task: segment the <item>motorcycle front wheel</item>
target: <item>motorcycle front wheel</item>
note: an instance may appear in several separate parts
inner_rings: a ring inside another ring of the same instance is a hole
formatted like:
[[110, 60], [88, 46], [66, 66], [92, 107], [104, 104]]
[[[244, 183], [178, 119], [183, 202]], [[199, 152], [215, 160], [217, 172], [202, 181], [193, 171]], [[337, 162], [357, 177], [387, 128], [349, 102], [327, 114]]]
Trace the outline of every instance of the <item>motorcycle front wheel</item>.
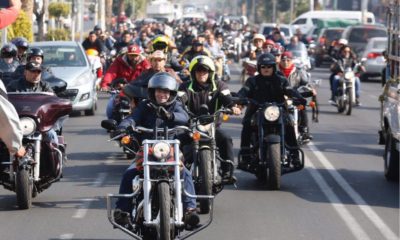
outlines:
[[[198, 194], [205, 195], [212, 195], [212, 174], [211, 155], [211, 151], [208, 149], [202, 149], [204, 150], [200, 150], [198, 155], [199, 159], [199, 175], [201, 179], [200, 184], [200, 193]], [[210, 211], [211, 207], [210, 200], [206, 199], [201, 199], [200, 202], [200, 213], [203, 214], [208, 214]]]
[[281, 167], [281, 151], [280, 144], [278, 143], [268, 143], [266, 147], [266, 154], [268, 170], [267, 171], [267, 185], [268, 189], [273, 190], [278, 190], [280, 189]]
[[15, 187], [17, 199], [17, 204], [20, 210], [21, 209], [28, 209], [31, 207], [32, 199], [32, 195], [33, 183], [31, 178], [30, 177], [29, 170], [23, 168], [23, 169], [18, 170], [16, 174], [16, 185]]
[[167, 240], [174, 239], [173, 232], [174, 234], [173, 227], [171, 227], [171, 200], [169, 184], [166, 182], [161, 182], [158, 184], [159, 216], [160, 221], [159, 224], [158, 239], [161, 240]]
[[351, 115], [352, 109], [352, 105], [353, 93], [351, 88], [347, 88], [346, 91], [347, 97], [346, 101], [347, 109], [346, 115]]

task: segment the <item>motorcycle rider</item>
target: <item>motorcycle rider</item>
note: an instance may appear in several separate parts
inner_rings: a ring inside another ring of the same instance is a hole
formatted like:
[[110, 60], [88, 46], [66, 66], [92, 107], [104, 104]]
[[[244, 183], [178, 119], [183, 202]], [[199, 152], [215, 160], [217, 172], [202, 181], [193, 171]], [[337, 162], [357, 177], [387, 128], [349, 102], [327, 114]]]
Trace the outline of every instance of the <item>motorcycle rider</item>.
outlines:
[[[271, 102], [283, 103], [285, 100], [285, 95], [298, 98], [304, 106], [306, 104], [306, 100], [295, 90], [291, 88], [287, 79], [282, 75], [278, 73], [274, 55], [268, 53], [264, 53], [259, 56], [257, 60], [257, 69], [259, 73], [258, 75], [251, 77], [247, 79], [244, 86], [238, 91], [238, 96], [242, 98], [250, 98], [260, 103]], [[241, 134], [241, 147], [240, 152], [242, 156], [242, 161], [238, 163], [238, 168], [240, 169], [247, 170], [248, 163], [251, 163], [251, 151], [250, 147], [251, 139], [251, 119], [253, 115], [257, 111], [257, 107], [253, 104], [249, 104], [247, 108], [242, 122], [243, 126]], [[289, 146], [296, 147], [298, 146], [293, 127], [289, 126], [286, 126], [286, 139]]]
[[121, 40], [114, 43], [114, 48], [115, 48], [117, 53], [122, 53], [122, 50], [127, 48], [129, 46], [135, 44], [135, 42], [130, 31], [125, 31], [122, 33]]
[[[41, 78], [42, 70], [43, 70], [41, 64], [36, 62], [29, 62], [25, 65], [25, 69], [23, 77], [16, 79], [12, 81], [8, 84], [7, 89], [10, 92], [49, 92], [53, 93], [53, 90], [50, 85]], [[51, 129], [47, 131], [45, 137], [44, 135], [44, 140], [55, 144], [55, 146], [58, 146], [58, 137], [55, 129]]]
[[171, 39], [164, 35], [157, 35], [151, 40], [149, 48], [151, 53], [158, 50], [163, 51], [166, 56], [167, 60], [166, 63], [166, 67], [171, 68], [175, 71], [180, 71], [183, 69], [179, 62], [175, 53], [173, 53], [173, 49], [172, 49], [175, 45], [172, 41]]
[[184, 59], [190, 62], [197, 56], [199, 56], [201, 55], [210, 57], [211, 56], [210, 52], [206, 49], [204, 47], [204, 42], [197, 40], [199, 39], [194, 39], [193, 41], [190, 49], [182, 53], [182, 58], [180, 59]]
[[[129, 45], [126, 53], [116, 59], [111, 65], [105, 74], [103, 79], [100, 85], [101, 91], [107, 91], [109, 88], [109, 84], [115, 79], [121, 78], [125, 79], [129, 82], [134, 81], [142, 72], [150, 67], [150, 63], [145, 57], [141, 55], [141, 51], [139, 46], [135, 45]], [[108, 119], [112, 119], [112, 111], [113, 113], [115, 95], [111, 96], [107, 105], [106, 112]]]
[[[0, 131], [0, 139], [6, 146], [10, 155], [14, 155], [17, 157], [21, 157], [25, 155], [25, 149], [22, 145], [22, 129], [20, 125], [19, 116], [14, 107], [13, 104], [8, 101], [7, 92], [4, 85], [0, 80], [0, 124], [2, 127], [2, 131]], [[2, 178], [8, 176], [3, 174], [6, 168], [1, 162], [7, 161], [6, 156], [2, 155], [1, 154], [0, 163], [0, 181], [2, 181]]]
[[[310, 77], [306, 71], [302, 68], [297, 68], [293, 61], [292, 62], [293, 56], [292, 52], [286, 50], [281, 56], [281, 62], [278, 66], [282, 74], [288, 79], [290, 86], [297, 90], [301, 86], [308, 85]], [[300, 132], [302, 135], [304, 140], [312, 140], [312, 136], [309, 132], [308, 121], [308, 116], [306, 110], [306, 105], [303, 110], [299, 110], [299, 115], [300, 119], [299, 128]], [[315, 89], [312, 94], [314, 95], [316, 94]], [[311, 97], [309, 96], [303, 96], [304, 97]]]
[[[175, 79], [169, 73], [156, 73], [150, 80], [148, 86], [148, 100], [142, 101], [129, 117], [124, 119], [119, 125], [116, 134], [124, 130], [130, 126], [142, 126], [148, 128], [154, 128], [158, 118], [164, 120], [160, 127], [166, 126], [172, 128], [178, 125], [186, 125], [189, 119], [188, 115], [184, 109], [181, 102], [176, 100], [178, 85]], [[120, 224], [125, 225], [129, 223], [129, 214], [132, 209], [132, 201], [127, 198], [119, 198], [116, 204], [116, 209], [114, 213], [115, 221]], [[199, 222], [199, 217], [196, 212], [196, 200], [188, 197], [184, 195], [182, 198], [183, 204], [186, 211], [184, 220], [187, 225], [194, 228]], [[131, 185], [132, 181], [140, 172], [135, 163], [126, 170], [122, 178], [119, 191], [120, 194], [127, 194], [132, 193], [132, 189]], [[186, 168], [183, 168], [184, 189], [191, 194], [195, 194], [194, 186], [191, 174]], [[146, 136], [138, 136], [139, 143], [146, 138]]]
[[[222, 81], [215, 81], [215, 67], [213, 62], [208, 56], [197, 56], [190, 63], [189, 69], [191, 76], [191, 81], [183, 83], [180, 87], [180, 92], [182, 92], [182, 99], [184, 99], [185, 104], [190, 112], [197, 116], [201, 113], [201, 106], [204, 104], [208, 105], [209, 113], [213, 114], [223, 106], [231, 109], [235, 115], [241, 114], [240, 109], [232, 102], [230, 91], [227, 85]], [[216, 143], [219, 148], [222, 159], [234, 161], [233, 144], [232, 139], [227, 132], [219, 128], [220, 124], [218, 122], [215, 135], [216, 137]], [[226, 180], [230, 173], [229, 164], [225, 163], [221, 164], [222, 175]]]
[[14, 72], [20, 63], [17, 59], [17, 49], [15, 45], [11, 43], [10, 44], [6, 44], [1, 48], [0, 52], [0, 64], [1, 80], [3, 81], [4, 85], [8, 85], [14, 78], [13, 79]]
[[90, 49], [94, 49], [98, 51], [100, 55], [104, 54], [106, 52], [106, 48], [97, 36], [95, 31], [91, 31], [88, 36], [82, 43], [82, 47], [86, 50]]
[[16, 46], [18, 50], [17, 55], [17, 59], [20, 63], [21, 64], [26, 64], [27, 59], [26, 58], [26, 54], [29, 47], [29, 44], [26, 38], [22, 37], [17, 37], [13, 39], [12, 38], [11, 43], [12, 43]]
[[[41, 77], [43, 81], [49, 78], [54, 76], [50, 67], [46, 67], [42, 65], [44, 60], [44, 53], [42, 49], [38, 48], [30, 48], [27, 52], [27, 62], [35, 62], [40, 64], [42, 69]], [[13, 76], [15, 80], [24, 76], [25, 68], [25, 63], [24, 65], [21, 64], [15, 69]]]
[[[340, 55], [337, 61], [338, 62], [335, 62], [331, 68], [331, 70], [334, 75], [331, 89], [332, 91], [332, 100], [330, 100], [331, 104], [335, 104], [335, 99], [340, 79], [343, 77], [343, 70], [349, 67], [353, 69], [356, 64], [357, 64], [356, 57], [352, 52], [350, 46], [345, 46], [340, 49]], [[360, 85], [361, 85], [359, 77], [355, 76], [355, 86], [356, 102], [356, 106], [360, 106], [361, 105], [360, 98]], [[356, 69], [356, 74], [363, 71], [364, 70], [362, 66], [358, 69]]]
[[247, 52], [246, 51], [242, 57], [249, 57], [251, 61], [252, 60], [256, 60], [259, 55], [262, 54], [263, 50], [262, 48], [265, 41], [265, 36], [262, 34], [260, 34], [256, 33], [255, 35], [254, 33], [253, 41], [252, 39], [253, 44]]

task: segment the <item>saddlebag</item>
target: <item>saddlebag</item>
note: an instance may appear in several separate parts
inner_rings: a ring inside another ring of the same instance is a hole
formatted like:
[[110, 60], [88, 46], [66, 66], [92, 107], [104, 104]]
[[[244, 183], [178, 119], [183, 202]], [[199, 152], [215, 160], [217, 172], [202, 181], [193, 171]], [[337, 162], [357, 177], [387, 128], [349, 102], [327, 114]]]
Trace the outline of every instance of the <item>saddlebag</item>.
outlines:
[[41, 161], [40, 168], [41, 177], [45, 177], [55, 178], [58, 176], [61, 169], [61, 158], [60, 158], [58, 149], [51, 143], [42, 141]]

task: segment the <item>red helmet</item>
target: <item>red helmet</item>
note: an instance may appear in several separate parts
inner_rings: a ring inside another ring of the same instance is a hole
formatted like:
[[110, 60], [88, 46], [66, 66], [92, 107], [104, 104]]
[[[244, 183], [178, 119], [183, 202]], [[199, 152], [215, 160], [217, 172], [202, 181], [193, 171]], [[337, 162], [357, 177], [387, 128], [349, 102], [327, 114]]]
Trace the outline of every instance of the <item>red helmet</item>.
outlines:
[[275, 42], [273, 40], [269, 39], [265, 40], [265, 42], [263, 44], [263, 48], [265, 48], [269, 45], [273, 47], [274, 45], [275, 47]]
[[139, 46], [135, 44], [131, 45], [129, 45], [128, 48], [127, 54], [130, 55], [139, 55], [141, 54], [141, 50]]

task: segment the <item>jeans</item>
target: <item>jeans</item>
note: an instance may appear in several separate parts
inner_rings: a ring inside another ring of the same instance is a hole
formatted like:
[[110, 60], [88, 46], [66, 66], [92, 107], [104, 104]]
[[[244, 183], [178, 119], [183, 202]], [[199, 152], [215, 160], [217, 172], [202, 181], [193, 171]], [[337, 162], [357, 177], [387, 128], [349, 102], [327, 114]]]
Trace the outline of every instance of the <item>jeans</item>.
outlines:
[[[140, 174], [136, 167], [133, 163], [124, 173], [121, 182], [119, 192], [121, 194], [129, 194], [133, 193], [132, 188], [132, 181], [136, 176]], [[190, 171], [185, 168], [184, 169], [181, 174], [181, 176], [183, 179], [183, 187], [190, 195], [195, 195], [195, 190], [192, 178]], [[131, 198], [119, 198], [116, 203], [116, 208], [120, 209], [126, 212], [131, 212], [133, 207]], [[182, 194], [183, 209], [196, 208], [196, 200], [187, 196]]]
[[[219, 151], [221, 158], [225, 160], [229, 160], [233, 162], [234, 160], [233, 142], [231, 136], [225, 131], [219, 128], [216, 128], [215, 136], [216, 138], [216, 144], [219, 149]], [[222, 162], [221, 164], [221, 168], [223, 172], [229, 171], [229, 164]]]
[[116, 97], [116, 94], [114, 94], [109, 98], [106, 108], [106, 113], [107, 119], [112, 119], [112, 115], [114, 108], [114, 101]]
[[[332, 92], [333, 96], [336, 96], [337, 94], [337, 88], [338, 88], [341, 77], [337, 75], [335, 75], [333, 79]], [[359, 98], [360, 96], [360, 79], [357, 77], [355, 77], [355, 90], [356, 98]]]
[[55, 130], [53, 129], [51, 129], [44, 134], [43, 135], [43, 140], [48, 142], [56, 144], [56, 146], [57, 146], [59, 142], [58, 140], [58, 136]]

